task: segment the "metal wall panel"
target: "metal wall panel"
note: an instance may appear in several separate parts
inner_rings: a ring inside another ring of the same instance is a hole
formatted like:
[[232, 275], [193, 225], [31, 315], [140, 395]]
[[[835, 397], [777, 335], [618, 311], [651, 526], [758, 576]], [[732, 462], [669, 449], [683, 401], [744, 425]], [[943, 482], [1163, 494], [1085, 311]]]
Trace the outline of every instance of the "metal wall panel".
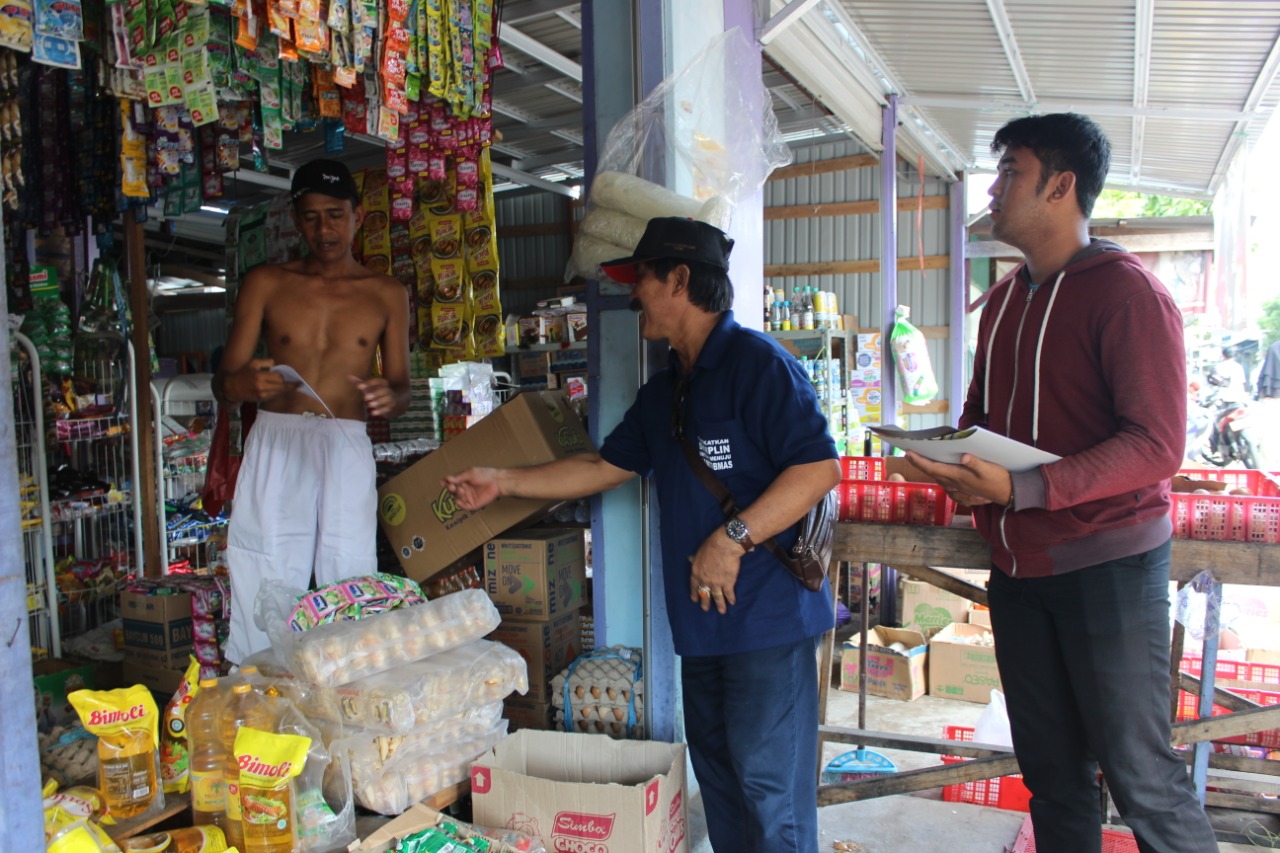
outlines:
[[157, 357], [176, 358], [183, 352], [201, 352], [209, 359], [214, 349], [225, 344], [229, 330], [226, 318], [226, 311], [222, 308], [212, 308], [197, 310], [165, 312], [162, 297], [157, 300], [157, 311], [162, 321], [155, 333]]
[[[569, 211], [568, 199], [556, 194], [532, 191], [501, 192], [495, 196], [495, 208], [501, 281], [516, 284], [524, 282], [562, 280], [571, 248], [568, 238], [551, 235], [508, 236], [514, 227], [539, 225], [559, 225], [567, 235]], [[501, 286], [501, 294], [504, 313], [527, 313], [533, 310], [537, 301], [555, 295], [554, 285], [533, 288]]]
[[[765, 221], [765, 265], [782, 265], [879, 259], [881, 223], [879, 213]], [[879, 165], [822, 174], [805, 175], [768, 182], [765, 191], [765, 208], [876, 200], [879, 196]], [[949, 210], [924, 210], [918, 216], [912, 205], [922, 190], [915, 166], [898, 163], [898, 211], [897, 218], [899, 257], [907, 259], [945, 255], [950, 253]], [[783, 287], [788, 299], [800, 288], [811, 287], [836, 292], [842, 314], [855, 314], [861, 327], [877, 326], [882, 313], [881, 276], [878, 272], [859, 274], [782, 276], [766, 280], [771, 287]], [[898, 302], [911, 307], [911, 321], [917, 326], [948, 326], [950, 282], [948, 269], [922, 271], [909, 265], [898, 272]], [[853, 141], [817, 144], [795, 150], [795, 164], [813, 163], [867, 152]], [[939, 387], [945, 391], [949, 373], [947, 339], [932, 339], [927, 343]], [[952, 422], [953, 414], [941, 415], [912, 415], [909, 425], [920, 428]], [[947, 196], [950, 186], [941, 179], [925, 177], [924, 196]]]

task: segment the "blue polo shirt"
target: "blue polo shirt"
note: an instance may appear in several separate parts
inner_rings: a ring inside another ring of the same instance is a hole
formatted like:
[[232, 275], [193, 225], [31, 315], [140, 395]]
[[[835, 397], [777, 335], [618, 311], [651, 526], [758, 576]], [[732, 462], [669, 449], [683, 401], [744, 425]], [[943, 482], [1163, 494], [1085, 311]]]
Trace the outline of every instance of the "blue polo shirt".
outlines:
[[[696, 477], [672, 431], [672, 392], [681, 368], [673, 350], [670, 367], [645, 383], [622, 421], [604, 441], [600, 456], [614, 466], [655, 478], [659, 500], [662, 558], [667, 608], [676, 652], [684, 656], [722, 655], [758, 650], [819, 635], [833, 626], [830, 591], [809, 592], [766, 550], [758, 547], [743, 557], [735, 591], [737, 601], [723, 617], [713, 608], [706, 613], [689, 597], [691, 566], [689, 559], [711, 533], [721, 531], [726, 521], [714, 497]], [[814, 390], [798, 361], [767, 335], [741, 326], [725, 311], [705, 343], [693, 368], [685, 421], [687, 433], [742, 508], [750, 506], [785, 468], [838, 457]], [[795, 526], [776, 537], [785, 548], [793, 543], [798, 532]]]

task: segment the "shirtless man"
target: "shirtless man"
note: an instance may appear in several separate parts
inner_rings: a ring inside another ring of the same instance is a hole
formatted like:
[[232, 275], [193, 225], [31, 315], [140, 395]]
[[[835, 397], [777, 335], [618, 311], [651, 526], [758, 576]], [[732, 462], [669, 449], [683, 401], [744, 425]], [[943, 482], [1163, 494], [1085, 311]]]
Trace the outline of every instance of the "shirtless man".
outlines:
[[[355, 182], [344, 164], [315, 159], [297, 170], [291, 182], [295, 221], [309, 252], [302, 260], [256, 267], [246, 275], [236, 300], [234, 322], [212, 390], [223, 405], [251, 401], [259, 406], [238, 477], [228, 543], [232, 590], [232, 619], [226, 655], [234, 663], [270, 645], [266, 634], [254, 624], [254, 604], [264, 579], [303, 590], [313, 579], [321, 586], [375, 570], [376, 497], [374, 463], [364, 422], [368, 414], [395, 418], [408, 408], [408, 302], [405, 287], [390, 277], [375, 273], [354, 260], [350, 246], [364, 219]], [[319, 399], [271, 368], [279, 365], [294, 368]], [[382, 350], [382, 377], [371, 377], [377, 346]], [[268, 359], [253, 358], [260, 335], [265, 340]]]

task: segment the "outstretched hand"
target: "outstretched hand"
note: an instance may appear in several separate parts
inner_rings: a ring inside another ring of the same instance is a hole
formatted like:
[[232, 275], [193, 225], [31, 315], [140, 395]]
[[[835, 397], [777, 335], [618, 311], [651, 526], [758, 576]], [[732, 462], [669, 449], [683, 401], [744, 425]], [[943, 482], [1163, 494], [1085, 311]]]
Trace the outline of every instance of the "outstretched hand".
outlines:
[[1001, 466], [968, 454], [963, 455], [959, 464], [942, 463], [931, 460], [913, 451], [907, 451], [906, 459], [921, 471], [937, 480], [951, 498], [961, 505], [972, 506], [991, 504], [1007, 505], [1012, 497], [1012, 479], [1009, 471]]
[[458, 474], [445, 477], [440, 484], [454, 495], [459, 506], [464, 510], [473, 511], [481, 509], [497, 500], [501, 495], [500, 486], [497, 479], [498, 469], [483, 467], [475, 467], [463, 471]]

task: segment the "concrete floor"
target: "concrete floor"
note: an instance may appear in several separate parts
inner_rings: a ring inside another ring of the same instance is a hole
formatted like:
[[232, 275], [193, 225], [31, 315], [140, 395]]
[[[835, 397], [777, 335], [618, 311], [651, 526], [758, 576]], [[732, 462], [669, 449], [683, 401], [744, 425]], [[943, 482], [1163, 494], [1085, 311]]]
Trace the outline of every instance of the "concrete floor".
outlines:
[[[825, 807], [819, 810], [820, 853], [830, 853], [835, 842], [851, 842], [861, 846], [859, 853], [921, 853], [945, 849], [949, 853], [1004, 853], [1012, 847], [1026, 814], [977, 805], [942, 802], [940, 789]], [[973, 726], [985, 706], [967, 702], [924, 696], [910, 703], [868, 696], [866, 729], [942, 738], [946, 725]], [[1266, 847], [1267, 831], [1280, 833], [1280, 824], [1261, 816], [1234, 812], [1214, 815], [1215, 826], [1243, 833], [1255, 822], [1258, 844], [1221, 844], [1221, 853], [1242, 853]], [[857, 728], [857, 695], [832, 689], [829, 696], [827, 718], [829, 725]], [[706, 836], [700, 799], [696, 794], [691, 799], [692, 853], [713, 853]], [[900, 769], [937, 765], [936, 756], [919, 753], [881, 750]], [[824, 763], [844, 751], [842, 745], [827, 745], [824, 755]], [[1121, 826], [1107, 828], [1125, 831]]]

